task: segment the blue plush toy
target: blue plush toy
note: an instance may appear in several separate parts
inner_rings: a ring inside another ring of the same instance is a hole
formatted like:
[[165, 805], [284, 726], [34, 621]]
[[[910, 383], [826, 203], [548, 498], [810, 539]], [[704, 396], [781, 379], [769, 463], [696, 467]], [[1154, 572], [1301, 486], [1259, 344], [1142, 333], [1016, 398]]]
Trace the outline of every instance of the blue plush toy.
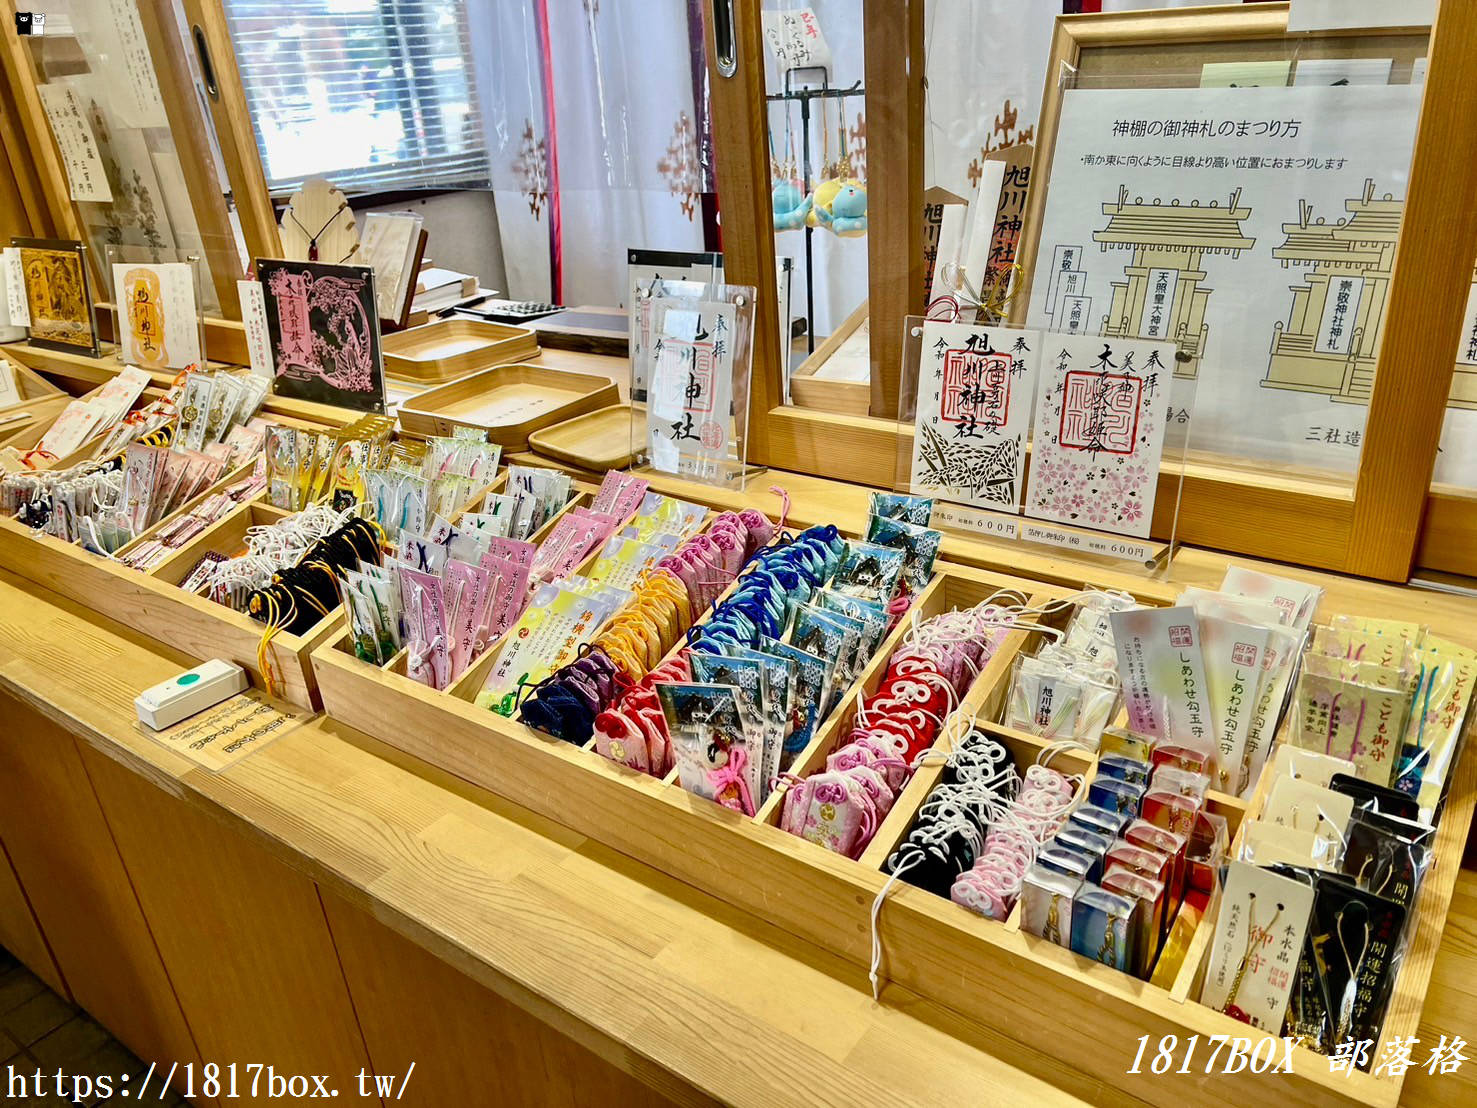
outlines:
[[804, 193], [798, 184], [792, 180], [775, 181], [772, 191], [772, 205], [775, 231], [793, 230], [804, 226], [807, 214], [811, 211], [812, 198]]
[[867, 233], [867, 195], [865, 185], [854, 179], [844, 182], [831, 201], [828, 224], [833, 232], [842, 237], [860, 237]]

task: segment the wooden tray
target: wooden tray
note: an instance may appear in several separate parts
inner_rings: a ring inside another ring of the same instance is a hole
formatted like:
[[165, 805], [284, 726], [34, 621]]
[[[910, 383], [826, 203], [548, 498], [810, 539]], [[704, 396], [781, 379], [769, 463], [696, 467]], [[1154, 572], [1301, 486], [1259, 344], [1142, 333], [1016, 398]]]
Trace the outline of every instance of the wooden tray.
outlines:
[[[312, 661], [328, 713], [386, 743], [411, 769], [429, 763], [720, 898], [739, 909], [865, 967], [872, 959], [872, 904], [889, 882], [879, 868], [889, 849], [904, 836], [942, 769], [925, 765], [903, 791], [863, 858], [852, 861], [778, 829], [778, 793], [751, 819], [687, 793], [671, 780], [659, 781], [474, 706], [475, 679], [440, 694], [354, 658], [346, 636], [317, 649]], [[1057, 1044], [1062, 1062], [1093, 1075], [1118, 1093], [1160, 1105], [1261, 1103], [1268, 1095], [1297, 1104], [1398, 1104], [1402, 1078], [1331, 1074], [1327, 1059], [1301, 1048], [1293, 1050], [1293, 1074], [1170, 1072], [1151, 1078], [1128, 1073], [1140, 1037], [1147, 1035], [1151, 1051], [1164, 1035], [1245, 1038], [1253, 1049], [1267, 1036], [1191, 999], [1207, 958], [1214, 914], [1206, 914], [1184, 961], [1156, 985], [1138, 980], [1019, 931], [1018, 916], [1004, 923], [986, 919], [928, 891], [895, 881], [881, 913], [882, 979], [908, 991], [884, 990], [883, 1002], [918, 994], [955, 1009], [993, 1032], [1025, 1042]], [[1415, 1035], [1472, 815], [1477, 759], [1464, 745], [1419, 901], [1419, 916], [1397, 978], [1381, 1039]], [[1043, 741], [992, 723], [1008, 690], [1012, 663], [1029, 633], [1013, 631], [970, 689], [958, 712], [1000, 737], [1020, 763], [1034, 761], [1047, 747]], [[916, 603], [924, 615], [977, 603], [997, 588], [1019, 588], [1035, 606], [1070, 590], [945, 564]], [[874, 687], [904, 624], [894, 632], [798, 761], [797, 769], [815, 768], [843, 737], [864, 690]], [[1261, 803], [1211, 793], [1211, 808], [1225, 816], [1233, 835]], [[1093, 755], [1061, 755], [1064, 771], [1092, 773]]]
[[629, 467], [635, 452], [633, 448], [632, 407], [627, 404], [616, 404], [531, 433], [528, 437], [528, 445], [531, 450], [546, 457], [595, 472]]
[[531, 364], [521, 363], [493, 367], [426, 391], [402, 404], [399, 414], [401, 427], [408, 433], [427, 436], [452, 434], [456, 427], [474, 427], [486, 432], [489, 439], [510, 451], [526, 450], [529, 433], [618, 402], [618, 388], [606, 377], [562, 370]]
[[[0, 442], [19, 451], [23, 454], [37, 447], [60, 415], [75, 400], [84, 400], [101, 391], [106, 386], [100, 385], [78, 398], [64, 394], [44, 399], [26, 407], [37, 416], [22, 428], [11, 433], [9, 428], [0, 429]], [[94, 459], [94, 455], [104, 442], [100, 436], [78, 450], [41, 467], [50, 470], [67, 468]], [[164, 390], [151, 386], [145, 388], [133, 404], [134, 411], [164, 396]], [[37, 459], [39, 465], [43, 459]]]
[[38, 438], [37, 429], [49, 428], [55, 419], [73, 398], [65, 394], [29, 401], [0, 410], [0, 419], [7, 417], [21, 417], [0, 423], [0, 446], [18, 443], [24, 438], [32, 446]]
[[538, 356], [538, 342], [533, 332], [523, 327], [465, 318], [448, 318], [383, 336], [381, 344], [387, 375], [423, 382], [447, 381], [480, 369], [512, 362], [519, 362]]
[[863, 301], [791, 374], [789, 381], [791, 402], [797, 407], [854, 415], [868, 415], [870, 410], [870, 385], [868, 381], [856, 381], [816, 376], [843, 348], [858, 341], [858, 333], [869, 324], [869, 302]]
[[[198, 661], [218, 657], [240, 664], [259, 686], [264, 686], [257, 654], [265, 626], [248, 616], [177, 587], [205, 550], [214, 549], [229, 554], [239, 548], [248, 525], [273, 522], [289, 513], [268, 504], [264, 490], [244, 501], [148, 571], [138, 571], [0, 516], [0, 565], [91, 610], [119, 622]], [[281, 683], [280, 697], [300, 707], [320, 706], [310, 658], [311, 651], [338, 632], [345, 620], [337, 609], [305, 635], [277, 634], [272, 640], [270, 659]], [[153, 534], [210, 495], [244, 478], [250, 466], [244, 465], [227, 472], [206, 490], [135, 538], [134, 543]], [[311, 426], [279, 417], [278, 421], [291, 426]]]
[[[387, 661], [376, 667], [359, 659], [354, 653], [352, 632], [346, 621], [342, 633], [331, 641], [328, 646], [344, 651], [354, 664], [386, 675], [391, 682], [408, 682], [436, 696], [455, 697], [465, 701], [473, 700], [481, 688], [489, 671], [512, 632], [506, 632], [491, 643], [443, 690], [430, 689], [406, 676], [407, 671], [408, 649], [402, 648]], [[589, 507], [595, 488], [572, 483], [570, 499], [550, 516], [541, 527], [531, 534], [528, 541], [538, 545], [548, 536], [562, 517], [577, 507]], [[464, 513], [481, 511], [488, 494], [500, 494], [506, 492], [507, 470], [501, 476], [491, 485], [483, 489], [454, 514], [449, 522], [456, 523]], [[598, 547], [576, 567], [574, 573], [586, 573], [601, 553]]]

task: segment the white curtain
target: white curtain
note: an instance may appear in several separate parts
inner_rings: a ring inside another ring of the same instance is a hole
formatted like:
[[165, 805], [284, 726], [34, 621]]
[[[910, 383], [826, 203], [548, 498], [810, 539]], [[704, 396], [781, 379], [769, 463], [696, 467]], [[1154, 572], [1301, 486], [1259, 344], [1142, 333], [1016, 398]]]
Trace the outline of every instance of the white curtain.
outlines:
[[[567, 305], [624, 303], [627, 249], [636, 248], [699, 251], [703, 249], [702, 192], [711, 190], [711, 177], [699, 163], [699, 117], [695, 104], [687, 3], [676, 0], [470, 0], [469, 12], [510, 295], [521, 298], [556, 299]], [[558, 290], [553, 287], [556, 257], [561, 278]]]

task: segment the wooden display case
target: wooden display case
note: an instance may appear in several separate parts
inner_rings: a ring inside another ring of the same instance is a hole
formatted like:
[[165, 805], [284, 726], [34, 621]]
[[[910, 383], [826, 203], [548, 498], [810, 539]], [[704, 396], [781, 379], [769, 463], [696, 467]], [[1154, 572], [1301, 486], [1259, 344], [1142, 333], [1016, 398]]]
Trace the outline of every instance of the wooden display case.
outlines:
[[[178, 587], [204, 551], [214, 549], [231, 555], [239, 548], [248, 525], [273, 523], [291, 513], [272, 507], [260, 491], [221, 517], [168, 557], [147, 570], [137, 570], [0, 515], [0, 564], [67, 598], [182, 652], [191, 659], [221, 658], [241, 665], [258, 685], [263, 685], [258, 652], [265, 626], [250, 617]], [[316, 707], [318, 702], [309, 654], [343, 625], [342, 613], [336, 610], [306, 635], [277, 634], [272, 638], [270, 658], [281, 684], [279, 695], [297, 706]], [[242, 480], [250, 473], [250, 463], [223, 474], [212, 485], [132, 539], [120, 552], [138, 544], [189, 512], [204, 499]], [[47, 419], [6, 442], [23, 452], [35, 445], [51, 422]], [[54, 468], [65, 468], [85, 460], [85, 451], [60, 460]], [[292, 427], [323, 429], [297, 420], [274, 417], [273, 422]], [[138, 405], [159, 397], [159, 391], [146, 388]], [[66, 405], [70, 398], [45, 402]]]
[[[924, 765], [910, 781], [860, 860], [847, 859], [778, 829], [782, 793], [775, 792], [750, 818], [683, 791], [672, 774], [662, 781], [609, 762], [595, 751], [552, 738], [472, 704], [480, 680], [471, 674], [447, 693], [434, 692], [396, 673], [357, 661], [344, 635], [316, 650], [312, 660], [328, 714], [437, 769], [456, 775], [663, 871], [863, 966], [871, 964], [873, 906], [889, 882], [881, 867], [941, 774], [940, 765]], [[963, 1013], [992, 1030], [1028, 1043], [1054, 1042], [1062, 1060], [1126, 1094], [1177, 1108], [1191, 1095], [1199, 1102], [1235, 1105], [1272, 1096], [1298, 1103], [1397, 1104], [1402, 1080], [1387, 1076], [1330, 1074], [1328, 1059], [1299, 1047], [1292, 1051], [1292, 1074], [1175, 1072], [1149, 1077], [1127, 1073], [1140, 1037], [1230, 1036], [1258, 1042], [1267, 1036], [1191, 999], [1198, 991], [1214, 923], [1212, 912], [1200, 923], [1183, 964], [1161, 985], [1138, 980], [1021, 932], [1017, 913], [1004, 923], [988, 920], [926, 890], [893, 881], [880, 915], [881, 978]], [[1382, 1041], [1415, 1033], [1472, 815], [1475, 760], [1465, 751], [1454, 771], [1451, 793], [1385, 1022]], [[1012, 630], [968, 691], [935, 749], [946, 750], [952, 734], [968, 720], [1001, 739], [1021, 765], [1037, 760], [1048, 744], [994, 722], [1007, 692], [1013, 660], [1037, 633]], [[1066, 588], [943, 564], [915, 603], [923, 616], [976, 604], [1000, 589], [1014, 590], [1034, 604], [1068, 595]], [[907, 629], [898, 626], [794, 765], [797, 772], [813, 771], [841, 743], [862, 697], [879, 683], [886, 658]], [[1211, 793], [1208, 802], [1235, 835], [1263, 801]], [[1093, 755], [1065, 755], [1064, 771], [1092, 775]]]
[[[215, 522], [175, 553], [148, 571], [135, 570], [47, 534], [35, 532], [12, 519], [0, 517], [0, 562], [40, 585], [181, 652], [190, 659], [220, 658], [241, 665], [258, 685], [264, 685], [257, 653], [266, 626], [245, 614], [178, 587], [203, 552], [212, 548], [231, 553], [240, 545], [247, 526], [274, 522], [292, 513], [272, 507], [258, 494]], [[337, 610], [306, 635], [276, 634], [270, 647], [281, 698], [299, 706], [317, 707], [316, 683], [308, 655], [342, 626], [342, 613]]]

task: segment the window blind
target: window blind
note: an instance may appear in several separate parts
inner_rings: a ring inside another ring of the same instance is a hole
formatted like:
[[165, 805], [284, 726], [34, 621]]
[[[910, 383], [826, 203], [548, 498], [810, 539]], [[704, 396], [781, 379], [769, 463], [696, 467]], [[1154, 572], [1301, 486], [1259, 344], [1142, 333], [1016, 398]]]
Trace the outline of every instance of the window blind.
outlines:
[[457, 0], [234, 0], [225, 0], [232, 40], [269, 187], [275, 195], [294, 191], [306, 177], [323, 176], [348, 194], [421, 187], [487, 187], [490, 175], [463, 5]]

